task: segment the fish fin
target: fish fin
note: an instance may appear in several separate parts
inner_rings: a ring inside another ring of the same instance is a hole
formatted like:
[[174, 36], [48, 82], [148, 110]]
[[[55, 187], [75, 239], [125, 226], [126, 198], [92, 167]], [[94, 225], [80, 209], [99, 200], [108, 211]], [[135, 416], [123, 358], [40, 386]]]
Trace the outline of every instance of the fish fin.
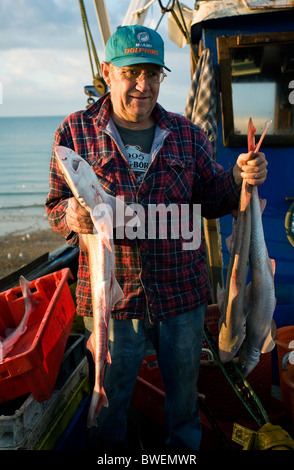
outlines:
[[35, 300], [33, 295], [30, 289], [31, 281], [29, 281], [22, 275], [21, 274], [19, 281], [22, 292], [23, 297], [25, 302], [26, 308], [32, 308], [30, 309], [37, 307], [39, 303], [37, 300]]
[[266, 206], [267, 202], [267, 200], [265, 199], [261, 199], [259, 196], [259, 201], [261, 213], [262, 214]]
[[230, 236], [226, 238], [226, 245], [229, 252], [231, 252], [232, 246], [232, 241], [233, 235], [231, 234]]
[[132, 220], [132, 223], [136, 223], [139, 228], [140, 224], [140, 220], [132, 208], [126, 204], [123, 199], [119, 197], [115, 197], [107, 194], [105, 198], [105, 203], [111, 207], [113, 215], [113, 227], [117, 228], [126, 226], [126, 224]]
[[237, 281], [237, 272], [238, 266], [240, 262], [240, 259], [238, 255], [235, 255], [233, 264], [231, 277], [230, 282], [230, 297], [232, 297], [234, 299], [237, 295], [240, 289], [240, 287]]
[[103, 406], [108, 407], [108, 402], [104, 388], [102, 387], [100, 391], [99, 392], [95, 390], [93, 392], [89, 409], [87, 420], [87, 427], [89, 428], [92, 426], [97, 426], [97, 418]]
[[230, 254], [232, 251], [234, 241], [234, 237], [233, 233], [228, 237], [226, 239], [226, 245], [229, 252]]
[[273, 350], [275, 346], [275, 342], [273, 341], [271, 332], [270, 330], [269, 334], [266, 339], [264, 343], [262, 348], [261, 353], [264, 353], [262, 354], [269, 352]]
[[111, 215], [109, 211], [109, 205], [102, 203], [96, 205], [94, 209], [90, 211], [90, 215], [94, 225], [93, 233], [96, 231], [109, 250], [112, 252], [112, 248], [109, 240], [113, 237], [113, 229]]
[[93, 337], [94, 337], [92, 332], [87, 342], [86, 346], [88, 350], [92, 353], [92, 354], [94, 358], [94, 352]]
[[23, 296], [25, 296], [26, 293], [30, 286], [31, 282], [26, 279], [22, 274], [19, 279], [19, 281]]
[[220, 312], [223, 313], [224, 305], [225, 293], [225, 289], [221, 288], [220, 284], [218, 282], [217, 287], [217, 301]]
[[274, 259], [270, 259], [271, 265], [272, 265], [273, 273], [274, 274], [275, 274], [276, 266], [275, 260]]
[[111, 364], [111, 357], [109, 349], [107, 352], [107, 360], [108, 364], [112, 365]]
[[113, 301], [113, 305], [124, 298], [124, 294], [117, 280], [115, 280], [114, 293]]
[[232, 224], [232, 234], [228, 237], [227, 237], [226, 241], [226, 245], [229, 252], [231, 253], [233, 246], [235, 238], [236, 230], [236, 225], [235, 220], [233, 217]]

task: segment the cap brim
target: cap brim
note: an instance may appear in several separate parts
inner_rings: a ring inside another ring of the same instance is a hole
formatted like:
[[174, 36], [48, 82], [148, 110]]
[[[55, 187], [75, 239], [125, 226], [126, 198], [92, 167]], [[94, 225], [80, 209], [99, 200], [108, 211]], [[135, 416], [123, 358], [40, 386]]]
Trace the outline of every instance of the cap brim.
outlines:
[[157, 59], [154, 57], [150, 58], [141, 56], [142, 57], [135, 56], [131, 57], [131, 56], [126, 57], [128, 58], [125, 57], [113, 59], [111, 62], [116, 66], [119, 67], [124, 67], [126, 66], [139, 64], [146, 63], [151, 63], [157, 65], [159, 65], [163, 67], [170, 72], [172, 71], [159, 60], [155, 60]]

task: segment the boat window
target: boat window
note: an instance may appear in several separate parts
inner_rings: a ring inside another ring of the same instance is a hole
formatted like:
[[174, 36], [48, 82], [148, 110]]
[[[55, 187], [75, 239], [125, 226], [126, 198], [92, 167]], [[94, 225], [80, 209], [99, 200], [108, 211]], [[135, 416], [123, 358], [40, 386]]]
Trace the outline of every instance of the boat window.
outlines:
[[272, 120], [273, 124], [269, 130], [267, 138], [268, 145], [294, 145], [294, 106], [291, 96], [294, 73], [294, 32], [288, 33], [278, 33], [250, 35], [218, 38], [218, 55], [220, 70], [220, 81], [222, 101], [223, 129], [224, 145], [246, 145], [247, 126], [250, 115], [257, 129], [257, 135], [260, 135], [267, 121]]

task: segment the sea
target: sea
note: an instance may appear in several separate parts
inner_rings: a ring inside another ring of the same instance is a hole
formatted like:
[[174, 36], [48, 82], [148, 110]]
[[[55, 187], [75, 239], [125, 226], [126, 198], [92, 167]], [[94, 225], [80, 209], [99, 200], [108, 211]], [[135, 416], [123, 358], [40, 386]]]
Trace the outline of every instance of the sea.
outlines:
[[0, 237], [9, 234], [26, 234], [37, 230], [50, 228], [44, 205], [49, 188], [49, 167], [52, 151], [54, 132], [66, 116], [51, 116], [47, 117], [0, 117]]

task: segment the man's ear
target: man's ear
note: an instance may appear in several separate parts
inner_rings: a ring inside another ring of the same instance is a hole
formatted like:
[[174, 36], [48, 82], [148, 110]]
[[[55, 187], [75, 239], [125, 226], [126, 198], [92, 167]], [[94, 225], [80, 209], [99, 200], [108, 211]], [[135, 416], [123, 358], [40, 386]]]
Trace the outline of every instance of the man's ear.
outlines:
[[102, 75], [105, 81], [109, 88], [111, 86], [111, 82], [110, 73], [111, 65], [110, 63], [102, 62], [101, 63], [101, 69]]

